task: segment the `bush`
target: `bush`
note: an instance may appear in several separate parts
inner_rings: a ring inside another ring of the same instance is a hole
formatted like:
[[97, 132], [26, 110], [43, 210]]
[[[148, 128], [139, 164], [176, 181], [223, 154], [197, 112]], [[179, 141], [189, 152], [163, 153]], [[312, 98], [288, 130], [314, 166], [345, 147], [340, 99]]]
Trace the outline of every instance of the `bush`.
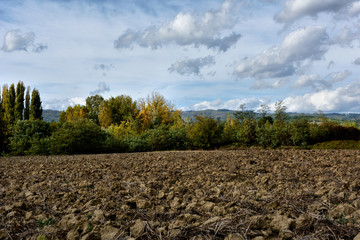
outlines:
[[306, 146], [309, 144], [310, 138], [310, 122], [305, 118], [297, 118], [294, 122], [290, 123], [290, 129], [291, 139], [291, 143], [295, 146]]
[[22, 121], [18, 121], [12, 128], [12, 137], [10, 137], [10, 147], [12, 154], [17, 155], [25, 155], [48, 154], [49, 152], [48, 145], [48, 140], [44, 140], [50, 137], [51, 133], [51, 129], [50, 124], [45, 122], [41, 120], [26, 120]]
[[188, 135], [192, 146], [196, 148], [200, 148], [207, 149], [216, 147], [220, 145], [222, 141], [222, 133], [223, 131], [220, 125], [217, 121], [210, 117], [197, 116], [196, 118], [196, 122], [188, 129]]
[[134, 135], [132, 136], [126, 137], [123, 141], [123, 143], [125, 147], [127, 152], [141, 152], [150, 151], [150, 147], [149, 147], [144, 135]]
[[183, 126], [173, 126], [169, 128], [169, 138], [168, 140], [170, 144], [171, 148], [171, 150], [183, 150], [188, 149], [189, 145], [189, 137], [188, 137], [186, 128]]
[[163, 125], [160, 125], [160, 126], [154, 129], [150, 129], [145, 132], [142, 136], [144, 139], [148, 148], [152, 151], [157, 151], [168, 150], [172, 148], [171, 143], [169, 140], [169, 132], [167, 127]]
[[72, 122], [67, 122], [60, 124], [57, 130], [51, 135], [50, 154], [71, 154], [94, 153], [100, 153], [104, 151], [105, 147], [106, 133], [95, 123], [93, 121], [84, 119]]

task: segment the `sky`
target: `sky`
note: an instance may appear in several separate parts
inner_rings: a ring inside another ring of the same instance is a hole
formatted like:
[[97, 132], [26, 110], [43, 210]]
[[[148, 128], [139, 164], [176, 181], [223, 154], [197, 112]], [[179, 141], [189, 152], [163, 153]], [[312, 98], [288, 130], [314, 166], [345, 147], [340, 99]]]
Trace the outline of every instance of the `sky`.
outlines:
[[138, 101], [155, 92], [161, 94], [180, 110], [227, 109], [237, 110], [242, 103], [249, 109], [257, 110], [262, 103], [271, 106], [281, 99], [289, 112], [313, 113], [318, 112], [360, 113], [360, 0], [354, 0], [157, 0], [0, 0], [0, 85], [21, 82], [39, 90], [44, 109], [63, 110], [76, 104], [84, 104], [88, 96], [98, 94], [106, 98], [127, 95]]

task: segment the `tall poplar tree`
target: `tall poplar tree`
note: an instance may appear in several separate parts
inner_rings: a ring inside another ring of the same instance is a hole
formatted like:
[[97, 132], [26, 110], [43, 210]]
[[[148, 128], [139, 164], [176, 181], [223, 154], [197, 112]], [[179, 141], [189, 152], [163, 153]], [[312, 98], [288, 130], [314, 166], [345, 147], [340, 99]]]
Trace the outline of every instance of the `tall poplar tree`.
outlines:
[[5, 83], [5, 85], [3, 85], [2, 90], [2, 100], [1, 105], [3, 115], [4, 117], [4, 111], [5, 113], [6, 106], [8, 99], [8, 87]]
[[16, 98], [15, 85], [13, 84], [11, 84], [9, 89], [9, 93], [8, 95], [9, 99], [9, 103], [8, 107], [6, 111], [7, 111], [7, 118], [10, 125], [14, 124], [15, 122], [15, 104]]
[[0, 93], [0, 153], [4, 151], [5, 140], [6, 128], [5, 123], [3, 119], [2, 102], [2, 98]]
[[30, 118], [30, 87], [28, 86], [26, 91], [25, 102], [24, 116], [24, 120], [29, 120]]
[[10, 104], [11, 106], [9, 94], [9, 89], [7, 84], [5, 84], [4, 86], [3, 84], [2, 95], [2, 104], [3, 118], [3, 122], [4, 120], [5, 124], [9, 124], [11, 119], [10, 113]]
[[37, 119], [42, 120], [42, 109], [40, 95], [38, 91], [39, 90], [34, 89], [32, 92], [31, 98], [30, 113], [30, 118], [31, 120], [35, 120]]
[[23, 82], [19, 81], [16, 88], [16, 94], [15, 111], [15, 115], [14, 113], [15, 120], [23, 120], [24, 102], [24, 98], [25, 88]]
[[[0, 117], [2, 117], [2, 94], [0, 94]], [[0, 88], [0, 93], [1, 91], [1, 86]]]

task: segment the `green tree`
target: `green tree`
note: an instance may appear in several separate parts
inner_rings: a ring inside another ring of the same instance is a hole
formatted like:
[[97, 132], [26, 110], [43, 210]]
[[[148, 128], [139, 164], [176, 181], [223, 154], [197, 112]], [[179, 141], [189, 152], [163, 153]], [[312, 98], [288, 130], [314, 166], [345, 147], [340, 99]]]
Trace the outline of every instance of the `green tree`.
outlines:
[[37, 120], [35, 119], [42, 120], [42, 109], [41, 102], [42, 104], [40, 97], [39, 91], [35, 89], [33, 89], [31, 97], [30, 114], [30, 119], [33, 120]]
[[98, 95], [94, 95], [86, 98], [86, 107], [88, 111], [87, 116], [87, 118], [93, 120], [98, 124], [99, 124], [99, 119], [98, 119], [100, 107], [101, 103], [105, 100], [104, 99], [102, 96]]
[[26, 90], [25, 102], [24, 115], [24, 120], [29, 120], [30, 118], [30, 87], [28, 86]]
[[[0, 118], [2, 115], [2, 94], [0, 94]], [[1, 86], [0, 88], [0, 93], [1, 91]]]
[[246, 146], [250, 146], [256, 144], [257, 140], [256, 135], [256, 120], [254, 119], [244, 119], [240, 124], [238, 128], [237, 135], [237, 140], [241, 145]]
[[306, 117], [302, 116], [303, 117], [296, 118], [292, 123], [291, 121], [290, 127], [291, 141], [293, 145], [298, 146], [306, 146], [309, 144], [310, 138], [310, 123], [308, 119]]
[[285, 122], [288, 118], [288, 114], [286, 112], [287, 108], [284, 104], [283, 101], [280, 100], [275, 103], [275, 108], [274, 117], [275, 121]]
[[234, 114], [235, 117], [240, 123], [247, 119], [254, 119], [255, 117], [255, 112], [252, 110], [246, 110], [246, 106], [245, 104], [241, 104], [238, 111], [237, 110]]
[[14, 116], [15, 102], [15, 91], [14, 84], [11, 85], [9, 89], [6, 83], [3, 87], [2, 95], [3, 99], [2, 104], [4, 121], [8, 124], [11, 125], [13, 124], [15, 120]]
[[136, 100], [134, 102], [130, 96], [121, 95], [115, 98], [113, 97], [107, 100], [102, 101], [99, 108], [99, 122], [101, 126], [106, 128], [112, 124], [120, 125], [122, 121], [133, 121], [136, 117], [138, 112]]
[[261, 126], [265, 125], [266, 122], [270, 122], [268, 123], [273, 124], [273, 118], [267, 114], [270, 112], [270, 107], [266, 104], [262, 104], [261, 103], [260, 108], [258, 111], [260, 114], [260, 120], [258, 121], [258, 125]]
[[6, 128], [5, 121], [3, 119], [2, 102], [2, 98], [0, 93], [0, 155], [5, 149], [5, 142]]
[[19, 81], [16, 88], [16, 94], [15, 111], [15, 115], [14, 113], [15, 120], [23, 120], [24, 102], [25, 87], [23, 83], [24, 82]]

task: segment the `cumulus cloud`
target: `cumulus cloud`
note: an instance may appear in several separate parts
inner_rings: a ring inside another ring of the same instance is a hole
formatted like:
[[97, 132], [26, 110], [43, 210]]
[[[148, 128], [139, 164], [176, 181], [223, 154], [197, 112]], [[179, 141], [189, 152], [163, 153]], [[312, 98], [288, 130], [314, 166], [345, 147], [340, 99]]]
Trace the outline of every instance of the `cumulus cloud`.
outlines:
[[21, 51], [27, 51], [31, 48], [33, 52], [40, 52], [46, 49], [47, 49], [47, 45], [41, 43], [39, 44], [35, 44], [35, 35], [33, 32], [23, 33], [22, 34], [20, 30], [12, 30], [8, 32], [7, 32], [4, 38], [4, 43], [2, 49], [2, 50], [6, 52]]
[[73, 98], [57, 99], [48, 100], [43, 102], [43, 107], [44, 109], [59, 110], [65, 110], [70, 106], [81, 105], [85, 105], [86, 102], [84, 98], [76, 97]]
[[330, 12], [351, 11], [353, 15], [358, 14], [359, 10], [358, 8], [358, 4], [357, 0], [323, 0], [319, 1], [311, 0], [289, 0], [285, 2], [285, 7], [277, 14], [276, 14], [274, 18], [276, 22], [282, 23], [289, 24], [301, 18], [308, 16], [312, 17], [316, 17], [319, 13], [324, 12]]
[[210, 66], [215, 64], [215, 59], [214, 57], [209, 55], [209, 56], [202, 58], [188, 59], [188, 58], [180, 60], [172, 64], [170, 68], [167, 69], [171, 72], [177, 72], [178, 74], [188, 76], [192, 74], [200, 76], [200, 71], [203, 67], [208, 66]]
[[334, 90], [323, 90], [315, 93], [311, 93], [303, 95], [304, 96], [289, 97], [284, 100], [284, 103], [287, 107], [289, 112], [315, 112], [320, 110], [327, 112], [360, 112], [360, 83], [358, 82], [342, 87], [340, 87]]
[[260, 100], [254, 97], [255, 98], [243, 99], [232, 99], [224, 102], [220, 99], [212, 101], [204, 101], [197, 104], [195, 104], [189, 107], [189, 109], [199, 111], [197, 110], [216, 109], [214, 110], [220, 109], [224, 109], [237, 110], [241, 104], [245, 104], [248, 109], [254, 109], [258, 108], [263, 101]]
[[110, 89], [109, 85], [108, 85], [104, 82], [100, 82], [98, 85], [98, 89], [97, 89], [94, 91], [90, 92], [90, 95], [94, 95], [99, 94], [110, 91]]
[[236, 14], [234, 12], [235, 7], [234, 1], [229, 0], [224, 2], [221, 8], [222, 9], [206, 12], [202, 17], [195, 13], [185, 13], [181, 12], [171, 21], [165, 23], [159, 27], [157, 26], [152, 26], [142, 31], [134, 31], [129, 29], [126, 31], [115, 40], [114, 44], [115, 48], [121, 49], [124, 48], [131, 48], [135, 45], [156, 49], [169, 44], [176, 44], [182, 46], [194, 45], [196, 47], [203, 45], [210, 49], [216, 49], [220, 51], [226, 51], [240, 39], [241, 34], [233, 32], [225, 37], [220, 34], [225, 30], [230, 30], [236, 22], [235, 19]]
[[294, 85], [294, 87], [298, 88], [305, 87], [310, 87], [314, 89], [315, 91], [319, 91], [332, 88], [334, 84], [342, 81], [352, 74], [352, 72], [348, 70], [344, 70], [346, 71], [335, 72], [330, 74], [325, 78], [321, 78], [318, 74], [307, 75], [303, 75], [299, 77], [296, 81]]
[[287, 35], [283, 41], [279, 46], [275, 46], [265, 51], [252, 59], [244, 59], [235, 69], [234, 74], [242, 78], [246, 78], [246, 77], [259, 79], [268, 78], [280, 78], [290, 76], [292, 75], [306, 63], [316, 60], [322, 59], [324, 54], [327, 52], [329, 43], [329, 37], [324, 27], [318, 26], [313, 26], [296, 30]]

